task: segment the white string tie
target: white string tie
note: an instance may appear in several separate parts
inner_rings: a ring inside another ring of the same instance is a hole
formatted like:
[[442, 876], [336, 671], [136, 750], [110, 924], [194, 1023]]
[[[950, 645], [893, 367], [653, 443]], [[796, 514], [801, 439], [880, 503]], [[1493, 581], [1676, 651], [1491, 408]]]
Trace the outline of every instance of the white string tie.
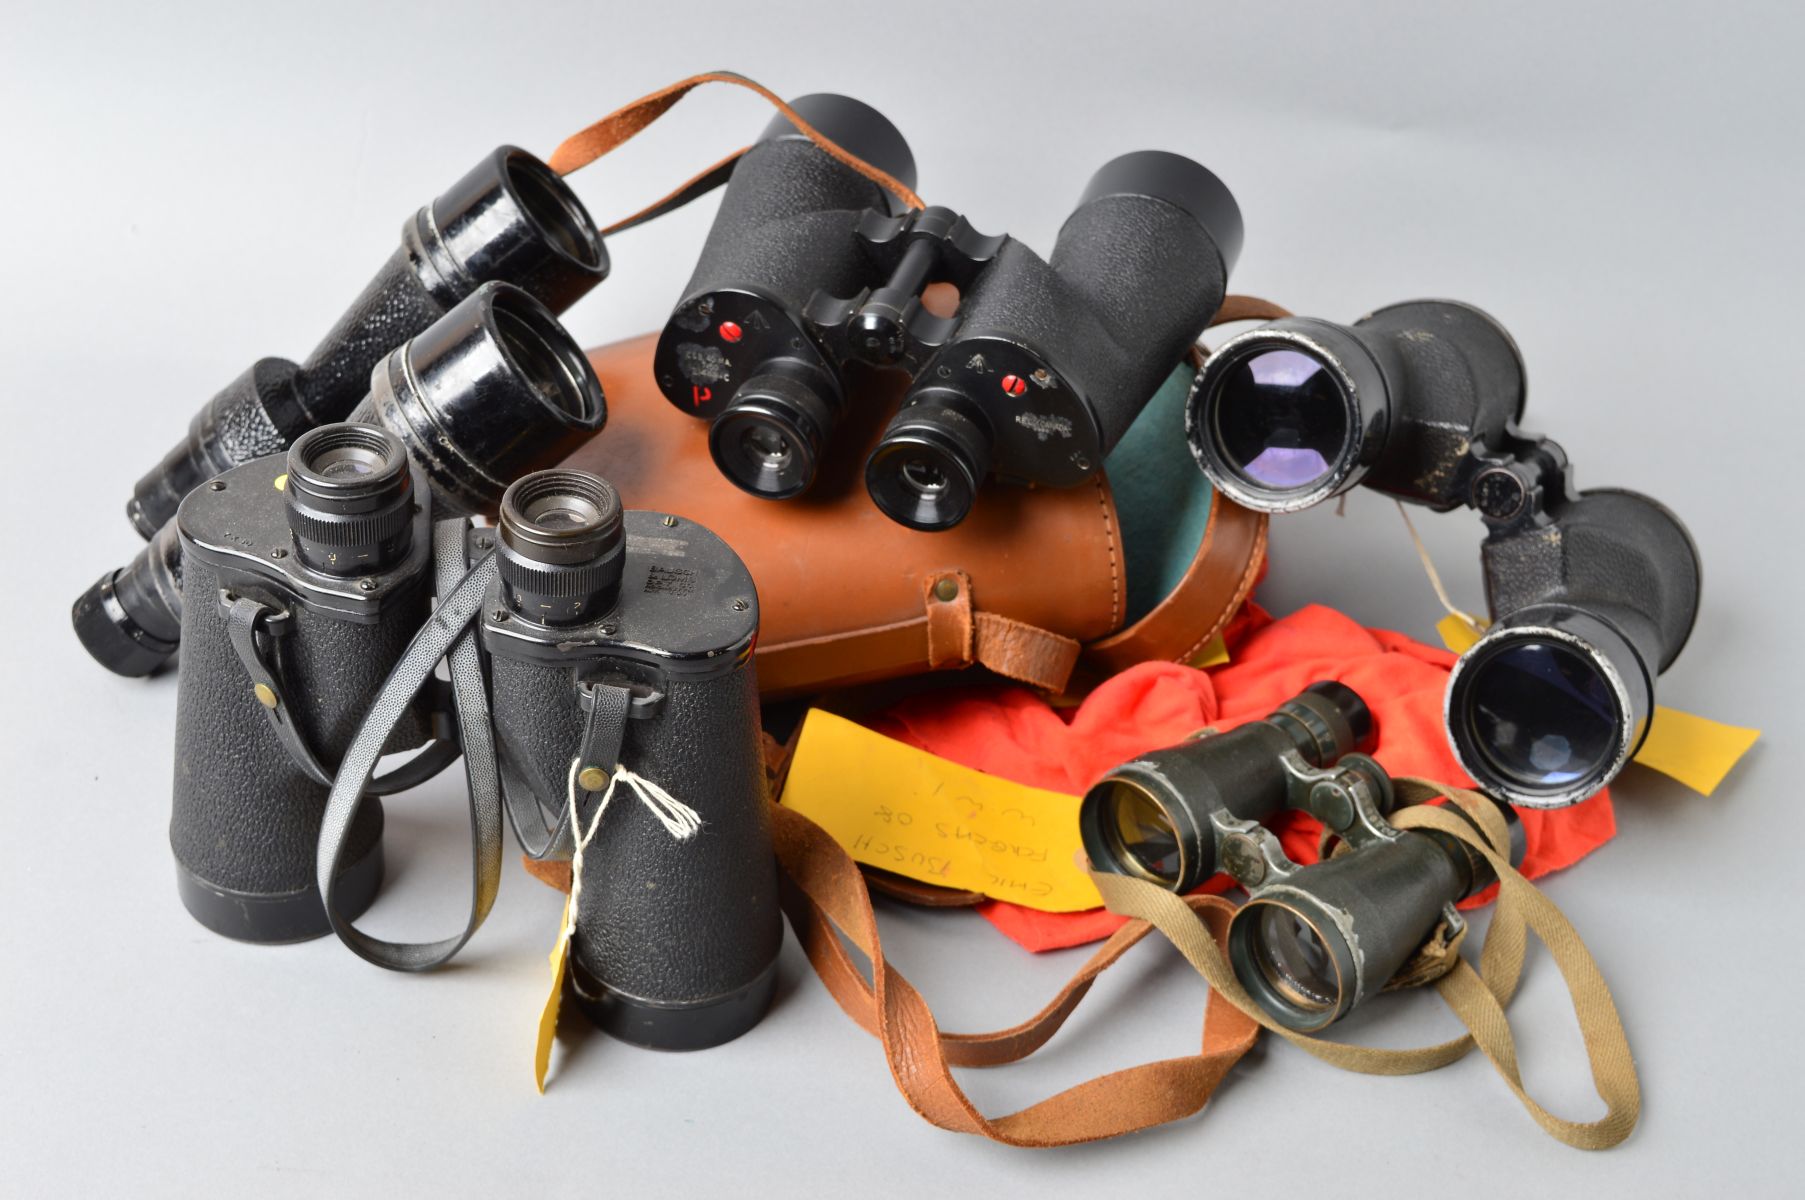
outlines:
[[578, 787], [577, 778], [581, 764], [581, 757], [572, 759], [567, 779], [567, 801], [572, 829], [582, 831], [576, 842], [571, 862], [571, 889], [566, 937], [574, 935], [580, 897], [583, 857], [586, 848], [597, 833], [602, 818], [618, 788], [624, 785], [676, 840], [685, 842], [700, 831], [703, 823], [698, 813], [655, 782], [620, 765], [612, 772], [608, 786], [601, 795], [586, 829], [582, 825], [577, 806]]

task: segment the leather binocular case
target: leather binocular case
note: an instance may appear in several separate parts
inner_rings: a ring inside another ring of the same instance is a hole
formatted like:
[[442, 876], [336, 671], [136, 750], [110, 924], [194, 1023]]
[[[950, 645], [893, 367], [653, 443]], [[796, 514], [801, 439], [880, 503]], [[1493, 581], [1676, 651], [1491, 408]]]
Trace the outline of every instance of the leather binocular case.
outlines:
[[990, 484], [967, 520], [943, 532], [914, 531], [887, 518], [868, 497], [862, 467], [908, 381], [895, 374], [853, 367], [847, 416], [814, 486], [802, 496], [777, 501], [748, 495], [726, 480], [711, 458], [706, 423], [676, 419], [653, 377], [654, 335], [595, 349], [589, 355], [611, 404], [608, 429], [575, 451], [565, 465], [608, 477], [630, 505], [689, 517], [717, 532], [744, 559], [757, 585], [763, 620], [756, 653], [761, 693], [767, 698], [803, 695], [933, 671], [974, 666], [1056, 694], [1146, 660], [1191, 661], [1202, 653], [1251, 591], [1264, 557], [1267, 519], [1217, 493], [1193, 464], [1184, 436], [1183, 405], [1195, 366], [1181, 362], [1093, 478], [1071, 489], [1031, 489]]

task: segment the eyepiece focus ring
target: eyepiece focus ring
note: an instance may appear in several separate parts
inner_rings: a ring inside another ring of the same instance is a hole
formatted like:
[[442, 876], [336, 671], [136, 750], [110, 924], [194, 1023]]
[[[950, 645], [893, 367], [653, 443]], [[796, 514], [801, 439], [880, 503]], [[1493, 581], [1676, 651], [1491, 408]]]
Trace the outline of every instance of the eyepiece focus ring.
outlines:
[[400, 440], [383, 428], [359, 424], [333, 424], [311, 430], [289, 447], [284, 491], [287, 521], [304, 564], [332, 574], [354, 574], [383, 569], [406, 554], [410, 544], [413, 511], [412, 478], [406, 453]]
[[602, 478], [586, 472], [560, 469], [532, 473], [515, 482], [501, 498], [499, 572], [520, 614], [547, 624], [565, 624], [587, 619], [611, 606], [618, 592], [625, 548], [623, 510], [616, 490]]

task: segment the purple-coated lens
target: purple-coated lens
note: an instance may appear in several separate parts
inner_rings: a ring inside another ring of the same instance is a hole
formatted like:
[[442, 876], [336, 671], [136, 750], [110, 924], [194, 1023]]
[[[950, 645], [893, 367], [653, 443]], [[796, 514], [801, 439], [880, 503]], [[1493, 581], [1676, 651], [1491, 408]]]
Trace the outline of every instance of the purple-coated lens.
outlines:
[[1293, 348], [1258, 351], [1237, 362], [1226, 374], [1215, 396], [1216, 425], [1219, 445], [1230, 466], [1254, 485], [1276, 491], [1293, 491], [1311, 486], [1328, 474], [1346, 446], [1348, 431], [1346, 398], [1333, 372], [1314, 356]]

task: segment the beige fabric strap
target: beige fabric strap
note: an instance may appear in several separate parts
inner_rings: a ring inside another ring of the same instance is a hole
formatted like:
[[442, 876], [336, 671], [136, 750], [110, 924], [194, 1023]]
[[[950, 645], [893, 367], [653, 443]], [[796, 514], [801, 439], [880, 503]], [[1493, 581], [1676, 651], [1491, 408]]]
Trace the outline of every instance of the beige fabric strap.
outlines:
[[[1469, 1032], [1465, 1036], [1432, 1046], [1397, 1050], [1344, 1045], [1288, 1030], [1266, 1015], [1240, 985], [1212, 931], [1201, 924], [1181, 898], [1155, 885], [1123, 876], [1091, 873], [1110, 911], [1150, 922], [1162, 931], [1213, 988], [1258, 1023], [1333, 1066], [1369, 1074], [1400, 1075], [1427, 1071], [1452, 1063], [1478, 1044], [1537, 1123], [1558, 1140], [1581, 1149], [1604, 1149], [1622, 1142], [1634, 1128], [1640, 1112], [1639, 1082], [1628, 1042], [1607, 985], [1582, 941], [1559, 909], [1511, 867], [1501, 848], [1508, 845], [1508, 834], [1492, 803], [1473, 792], [1408, 777], [1396, 781], [1403, 808], [1391, 819], [1399, 829], [1433, 829], [1464, 841], [1489, 861], [1501, 881], [1498, 903], [1480, 955], [1478, 971], [1461, 958], [1434, 985]], [[1530, 929], [1546, 943], [1566, 982], [1584, 1040], [1596, 1091], [1608, 1108], [1602, 1119], [1586, 1122], [1571, 1121], [1552, 1114], [1526, 1092], [1517, 1061], [1514, 1038], [1504, 1011], [1520, 980]], [[1487, 834], [1482, 839], [1467, 822], [1425, 801], [1444, 795], [1480, 821]]]

